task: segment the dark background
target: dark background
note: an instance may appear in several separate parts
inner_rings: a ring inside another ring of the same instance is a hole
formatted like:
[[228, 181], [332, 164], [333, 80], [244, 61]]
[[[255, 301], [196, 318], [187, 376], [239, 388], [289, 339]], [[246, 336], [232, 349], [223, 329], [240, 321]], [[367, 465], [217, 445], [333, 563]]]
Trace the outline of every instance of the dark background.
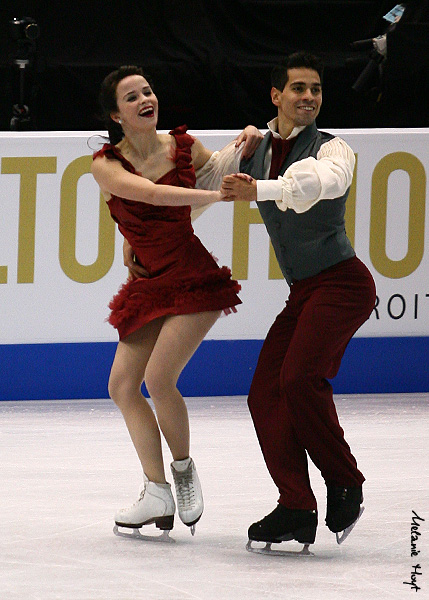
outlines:
[[[380, 35], [387, 30], [388, 24], [382, 17], [398, 2], [392, 1], [288, 0], [175, 0], [129, 1], [21, 2], [17, 0], [2, 0], [0, 10], [0, 130], [9, 130], [14, 105], [20, 103], [19, 78], [24, 70], [24, 102], [29, 108], [30, 120], [18, 121], [17, 129], [52, 130], [84, 130], [105, 129], [98, 117], [97, 94], [103, 77], [120, 64], [140, 64], [151, 75], [160, 103], [159, 129], [170, 129], [185, 122], [192, 129], [240, 129], [251, 122], [262, 129], [276, 113], [269, 98], [271, 67], [290, 52], [303, 49], [319, 54], [325, 59], [324, 102], [317, 126], [334, 128], [397, 127], [429, 127], [429, 11], [427, 1], [407, 3], [407, 11], [395, 29], [388, 34], [388, 56], [381, 81], [376, 72], [359, 94], [351, 88], [366, 66], [373, 63], [370, 49], [351, 50], [351, 42]], [[41, 34], [34, 46], [11, 40], [9, 20], [26, 16], [35, 18]], [[25, 69], [19, 70], [16, 60], [23, 58], [30, 60]]]

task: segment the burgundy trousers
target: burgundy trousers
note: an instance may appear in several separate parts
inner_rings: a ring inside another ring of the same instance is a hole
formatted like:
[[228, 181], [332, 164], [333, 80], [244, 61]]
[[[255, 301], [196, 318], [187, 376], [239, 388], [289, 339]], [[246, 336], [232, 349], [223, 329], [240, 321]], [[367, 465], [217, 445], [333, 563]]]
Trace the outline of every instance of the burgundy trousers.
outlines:
[[316, 500], [311, 488], [308, 471], [307, 454], [317, 467], [327, 483], [336, 483], [345, 487], [362, 485], [364, 479], [345, 439], [334, 404], [332, 388], [328, 381], [337, 374], [346, 346], [355, 332], [369, 317], [375, 305], [376, 294], [374, 281], [368, 269], [356, 256], [335, 265], [315, 276], [293, 283], [285, 308], [277, 317], [268, 334], [261, 350], [248, 398], [248, 405], [267, 467], [280, 493], [279, 503], [288, 508], [303, 509], [317, 509]]

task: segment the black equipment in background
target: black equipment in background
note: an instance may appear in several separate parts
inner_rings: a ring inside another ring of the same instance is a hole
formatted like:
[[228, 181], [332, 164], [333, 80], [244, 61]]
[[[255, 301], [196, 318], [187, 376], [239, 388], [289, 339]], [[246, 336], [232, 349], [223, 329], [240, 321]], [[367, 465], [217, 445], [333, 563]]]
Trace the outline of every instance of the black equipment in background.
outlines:
[[18, 70], [18, 102], [13, 105], [12, 110], [12, 117], [10, 123], [10, 130], [20, 131], [31, 130], [33, 127], [28, 100], [31, 93], [30, 86], [28, 82], [29, 76], [29, 71], [33, 70], [37, 51], [36, 42], [40, 34], [40, 30], [38, 25], [34, 19], [30, 17], [24, 17], [20, 19], [14, 18], [9, 23], [9, 30], [11, 41], [11, 59], [12, 63]]

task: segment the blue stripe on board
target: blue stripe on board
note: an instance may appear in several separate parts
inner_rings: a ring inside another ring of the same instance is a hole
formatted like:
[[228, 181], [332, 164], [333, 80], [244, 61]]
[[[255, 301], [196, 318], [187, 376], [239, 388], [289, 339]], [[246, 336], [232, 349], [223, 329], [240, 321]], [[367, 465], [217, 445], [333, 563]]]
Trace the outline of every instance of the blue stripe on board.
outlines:
[[[6, 345], [0, 346], [0, 363], [3, 367], [0, 382], [0, 400], [66, 399], [81, 398], [106, 398], [108, 376], [117, 343], [71, 343]], [[361, 393], [416, 393], [429, 391], [429, 370], [426, 365], [429, 354], [429, 337], [398, 337], [394, 338], [353, 338], [345, 353], [339, 374], [332, 382], [335, 394]], [[179, 381], [180, 390], [184, 396], [195, 396], [246, 395], [248, 391], [261, 346], [262, 340], [208, 340], [203, 342], [183, 372]]]

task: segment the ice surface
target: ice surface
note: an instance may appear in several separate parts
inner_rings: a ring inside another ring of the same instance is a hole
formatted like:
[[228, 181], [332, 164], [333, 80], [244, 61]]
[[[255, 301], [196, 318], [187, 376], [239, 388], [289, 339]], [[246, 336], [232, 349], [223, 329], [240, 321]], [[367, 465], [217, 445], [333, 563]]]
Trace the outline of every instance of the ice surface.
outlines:
[[[191, 424], [192, 453], [202, 482], [206, 508], [194, 538], [177, 517], [172, 534], [176, 544], [156, 544], [116, 537], [112, 532], [114, 511], [135, 501], [141, 480], [140, 467], [119, 412], [109, 400], [0, 402], [1, 491], [0, 556], [0, 599], [9, 600], [342, 600], [404, 599], [415, 596], [409, 584], [414, 564], [420, 563], [422, 574], [417, 577], [420, 598], [429, 597], [429, 503], [428, 466], [429, 410], [428, 395], [412, 395], [335, 397], [340, 420], [359, 465], [367, 479], [364, 486], [365, 512], [349, 538], [340, 547], [324, 524], [326, 487], [318, 471], [311, 465], [312, 485], [319, 502], [319, 525], [316, 543], [310, 548], [316, 556], [304, 558], [267, 556], [246, 552], [247, 527], [276, 506], [277, 492], [265, 468], [244, 397], [187, 399]], [[410, 557], [412, 510], [426, 520], [419, 522], [418, 557]], [[165, 450], [166, 473], [171, 458]], [[152, 525], [143, 532], [158, 532]], [[292, 547], [293, 541], [281, 546]]]

